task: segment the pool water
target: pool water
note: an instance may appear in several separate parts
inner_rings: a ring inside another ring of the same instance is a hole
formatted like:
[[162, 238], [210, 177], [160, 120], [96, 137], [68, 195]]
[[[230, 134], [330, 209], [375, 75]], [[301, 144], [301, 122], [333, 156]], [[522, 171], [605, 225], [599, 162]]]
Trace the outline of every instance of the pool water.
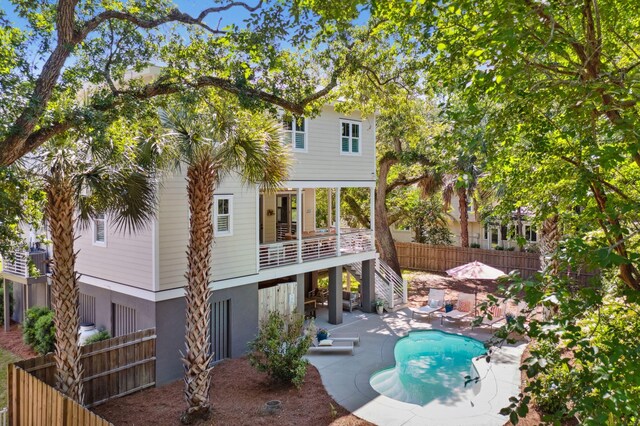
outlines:
[[371, 376], [370, 383], [374, 390], [387, 397], [401, 401], [420, 405], [424, 405], [434, 400], [446, 400], [453, 397], [465, 388], [465, 376], [475, 377], [475, 370], [472, 366], [472, 358], [485, 354], [486, 350], [482, 342], [472, 338], [434, 330], [412, 332], [397, 342], [394, 349], [396, 363], [394, 367], [378, 371]]

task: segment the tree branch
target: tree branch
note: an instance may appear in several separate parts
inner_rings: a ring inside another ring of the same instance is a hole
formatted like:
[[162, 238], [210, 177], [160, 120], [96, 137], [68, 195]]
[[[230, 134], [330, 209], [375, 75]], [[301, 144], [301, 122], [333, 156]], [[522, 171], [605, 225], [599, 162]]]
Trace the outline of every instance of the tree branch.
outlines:
[[[160, 79], [137, 90], [125, 91], [117, 91], [114, 95], [111, 102], [102, 102], [98, 105], [89, 105], [89, 109], [102, 112], [110, 110], [123, 104], [129, 98], [140, 100], [150, 99], [158, 96], [174, 94], [184, 90], [185, 85], [197, 88], [214, 87], [238, 95], [249, 96], [280, 107], [297, 115], [303, 115], [305, 106], [329, 93], [337, 84], [337, 70], [330, 82], [323, 88], [297, 102], [292, 101], [265, 91], [244, 86], [238, 86], [232, 81], [218, 77], [208, 76], [198, 77], [194, 82], [172, 82], [165, 79]], [[62, 119], [50, 125], [42, 127], [28, 136], [13, 160], [18, 158], [33, 150], [52, 137], [60, 134], [84, 122], [84, 114], [74, 111]], [[0, 164], [10, 164], [13, 156], [9, 158], [3, 149], [0, 153]]]
[[[252, 7], [243, 2], [231, 2], [221, 6], [205, 9], [196, 19], [173, 8], [166, 16], [154, 19], [145, 19], [126, 12], [114, 11], [104, 11], [93, 18], [83, 23], [76, 23], [75, 18], [75, 9], [79, 0], [59, 0], [57, 7], [57, 17], [56, 26], [58, 38], [57, 43], [51, 54], [44, 63], [40, 74], [35, 83], [34, 89], [27, 104], [11, 126], [7, 136], [0, 143], [0, 166], [5, 166], [11, 164], [29, 151], [43, 142], [42, 135], [56, 134], [64, 128], [70, 128], [65, 124], [57, 123], [46, 129], [38, 130], [40, 136], [34, 135], [34, 131], [46, 109], [63, 67], [75, 47], [86, 39], [88, 35], [102, 23], [112, 19], [123, 20], [131, 22], [142, 28], [153, 28], [168, 22], [179, 22], [187, 24], [202, 26], [215, 33], [222, 33], [222, 31], [209, 28], [203, 23], [203, 19], [210, 14], [230, 9], [234, 7], [242, 7], [250, 11], [256, 11], [262, 4], [262, 0], [257, 5]], [[325, 95], [316, 93], [320, 97]]]
[[235, 7], [241, 7], [250, 12], [258, 10], [262, 5], [262, 0], [260, 0], [256, 6], [250, 6], [244, 2], [231, 2], [223, 6], [213, 7], [204, 10], [195, 18], [188, 14], [182, 12], [176, 8], [172, 9], [164, 16], [153, 19], [146, 19], [127, 12], [111, 10], [102, 12], [89, 20], [75, 33], [74, 38], [78, 42], [84, 40], [88, 34], [94, 30], [102, 23], [109, 20], [118, 20], [131, 22], [141, 28], [148, 29], [155, 28], [161, 25], [171, 22], [178, 22], [190, 25], [196, 25], [201, 27], [214, 34], [226, 34], [223, 30], [213, 29], [204, 23], [204, 19], [210, 14], [225, 11]]

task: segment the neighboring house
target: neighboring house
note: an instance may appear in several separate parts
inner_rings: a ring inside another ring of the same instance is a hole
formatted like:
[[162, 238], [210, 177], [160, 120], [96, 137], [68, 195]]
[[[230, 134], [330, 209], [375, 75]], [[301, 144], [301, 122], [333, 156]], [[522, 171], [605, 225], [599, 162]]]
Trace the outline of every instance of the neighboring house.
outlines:
[[[47, 277], [50, 254], [45, 246], [39, 242], [36, 237], [37, 231], [25, 226], [22, 231], [25, 237], [25, 249], [16, 251], [11, 258], [2, 258], [2, 268], [0, 268], [0, 278], [4, 279], [7, 285], [6, 289], [12, 288], [13, 306], [13, 314], [10, 319], [16, 322], [22, 322], [26, 310], [34, 306], [48, 306], [50, 302], [50, 291], [48, 286]], [[0, 311], [4, 318], [5, 313]]]
[[[382, 275], [375, 272], [377, 255], [375, 251], [373, 229], [350, 229], [337, 226], [319, 229], [316, 220], [316, 189], [329, 188], [330, 213], [329, 224], [340, 224], [340, 188], [356, 187], [369, 188], [372, 201], [375, 184], [375, 118], [362, 117], [358, 114], [343, 115], [326, 105], [318, 118], [285, 122], [285, 143], [291, 144], [293, 161], [290, 177], [276, 193], [264, 193], [254, 186], [243, 186], [235, 175], [225, 178], [215, 191], [214, 208], [215, 236], [212, 269], [212, 348], [216, 359], [241, 356], [258, 331], [260, 310], [266, 309], [260, 298], [260, 290], [279, 285], [283, 292], [296, 289], [285, 297], [288, 304], [303, 311], [306, 296], [315, 287], [318, 271], [329, 270], [329, 321], [335, 323], [342, 322], [342, 269], [350, 265], [350, 271], [359, 271], [364, 310], [369, 310]], [[157, 382], [162, 383], [178, 378], [183, 372], [179, 352], [184, 350], [184, 295], [188, 233], [188, 206], [184, 174], [178, 173], [162, 178], [157, 218], [146, 229], [130, 235], [116, 232], [106, 216], [94, 220], [89, 230], [79, 231], [77, 269], [80, 274], [80, 303], [81, 321], [90, 321], [117, 336], [149, 327], [157, 327]]]
[[[470, 245], [477, 245], [481, 248], [488, 249], [517, 249], [518, 245], [516, 241], [517, 219], [515, 213], [511, 222], [507, 225], [487, 223], [483, 222], [479, 214], [477, 216], [472, 200], [468, 201], [468, 232]], [[461, 242], [460, 236], [461, 232], [460, 215], [458, 197], [455, 193], [452, 197], [450, 209], [446, 215], [448, 227], [452, 235], [453, 245], [460, 246]], [[537, 228], [527, 221], [527, 213], [525, 210], [521, 224], [521, 234], [526, 242], [525, 249], [533, 249], [536, 247], [538, 239]], [[413, 241], [414, 234], [412, 230], [401, 229], [393, 229], [392, 232], [395, 240], [401, 242], [409, 242]]]

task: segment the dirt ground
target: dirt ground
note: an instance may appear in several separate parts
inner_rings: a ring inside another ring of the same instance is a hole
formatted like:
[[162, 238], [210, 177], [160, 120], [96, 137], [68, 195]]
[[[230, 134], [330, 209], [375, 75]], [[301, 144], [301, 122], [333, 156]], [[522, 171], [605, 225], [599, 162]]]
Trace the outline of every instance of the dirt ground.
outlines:
[[36, 356], [36, 353], [28, 346], [24, 344], [22, 337], [22, 330], [20, 324], [11, 323], [10, 331], [8, 332], [4, 331], [4, 326], [0, 326], [0, 347], [7, 350], [24, 359]]
[[[245, 358], [226, 360], [214, 367], [212, 374], [211, 398], [213, 410], [213, 418], [201, 425], [316, 425], [362, 426], [371, 424], [350, 414], [333, 400], [324, 389], [319, 373], [315, 367], [309, 365], [304, 384], [299, 391], [294, 387], [272, 387], [265, 374], [256, 371]], [[182, 380], [169, 385], [141, 392], [100, 405], [93, 410], [98, 414], [116, 425], [179, 425], [179, 416], [186, 407], [182, 396], [183, 388]], [[270, 414], [263, 411], [265, 403], [271, 400], [281, 400], [281, 408], [278, 413]]]

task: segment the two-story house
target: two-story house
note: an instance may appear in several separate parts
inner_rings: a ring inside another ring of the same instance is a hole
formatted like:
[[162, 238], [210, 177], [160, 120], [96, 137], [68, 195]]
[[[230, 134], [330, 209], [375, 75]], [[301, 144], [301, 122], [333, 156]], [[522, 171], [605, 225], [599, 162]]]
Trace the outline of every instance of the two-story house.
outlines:
[[[394, 290], [402, 296], [402, 281], [385, 280], [386, 272], [376, 272], [377, 259], [373, 229], [352, 229], [341, 226], [340, 188], [358, 187], [370, 189], [372, 220], [375, 181], [375, 117], [364, 117], [357, 113], [347, 115], [336, 112], [332, 106], [325, 106], [318, 118], [308, 119], [284, 120], [285, 142], [291, 146], [293, 162], [289, 178], [276, 193], [262, 193], [258, 187], [244, 185], [233, 175], [223, 180], [214, 193], [214, 240], [211, 285], [212, 290], [211, 344], [216, 359], [241, 356], [259, 329], [260, 289], [279, 286], [296, 289], [288, 296], [288, 303], [301, 312], [308, 292], [314, 287], [318, 270], [329, 272], [328, 306], [330, 323], [342, 322], [342, 270], [348, 266], [361, 282], [362, 310], [369, 311], [376, 292], [394, 303]], [[83, 231], [76, 242], [77, 269], [80, 274], [80, 301], [81, 321], [89, 321], [112, 332], [116, 336], [149, 327], [157, 327], [157, 381], [162, 384], [183, 374], [178, 352], [184, 349], [185, 305], [184, 293], [188, 234], [188, 206], [184, 174], [177, 173], [161, 178], [157, 218], [146, 228], [131, 235], [115, 232], [107, 216], [95, 219], [89, 231]], [[320, 196], [329, 206], [327, 218], [320, 227], [316, 216], [316, 204]]]

